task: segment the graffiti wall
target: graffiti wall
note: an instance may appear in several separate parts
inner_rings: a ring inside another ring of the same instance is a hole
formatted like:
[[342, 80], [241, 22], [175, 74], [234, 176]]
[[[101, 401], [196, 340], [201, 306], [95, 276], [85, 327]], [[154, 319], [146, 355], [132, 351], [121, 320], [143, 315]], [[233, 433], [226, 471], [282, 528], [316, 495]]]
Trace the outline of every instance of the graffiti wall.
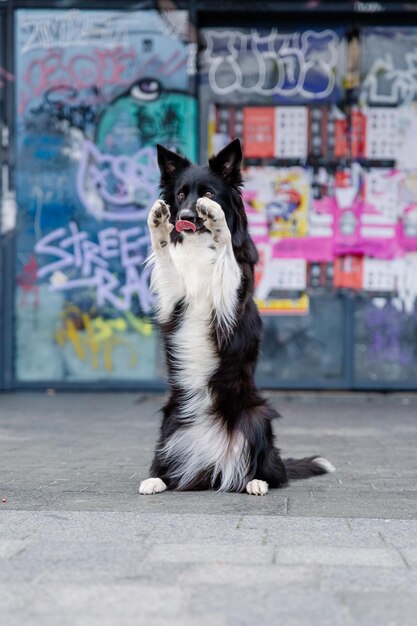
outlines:
[[152, 302], [145, 262], [150, 244], [145, 220], [150, 206], [159, 194], [155, 143], [161, 143], [195, 160], [196, 151], [193, 44], [190, 40], [187, 11], [144, 11], [128, 12], [76, 10], [68, 11], [18, 10], [16, 17], [16, 180], [18, 215], [16, 314], [16, 374], [19, 381], [151, 380], [158, 378], [157, 337], [151, 320]]
[[267, 385], [370, 386], [415, 385], [417, 368], [417, 73], [417, 27], [384, 27], [286, 27], [283, 19], [267, 28], [206, 27], [199, 32], [198, 76], [196, 72], [197, 42], [186, 11], [45, 10], [15, 9], [15, 68], [0, 71], [0, 88], [13, 89], [15, 97], [15, 190], [10, 188], [5, 167], [2, 171], [2, 233], [16, 233], [15, 372], [17, 382], [62, 383], [113, 381], [156, 381], [163, 375], [158, 337], [152, 322], [153, 301], [149, 289], [147, 211], [159, 192], [155, 145], [160, 143], [202, 163], [234, 137], [240, 137], [245, 151], [244, 199], [252, 235], [261, 256], [256, 271], [256, 299], [264, 320], [264, 339], [258, 377]]
[[[242, 139], [246, 164], [244, 197], [251, 233], [260, 253], [256, 284], [256, 299], [264, 318], [265, 331], [270, 340], [264, 346], [277, 348], [265, 356], [260, 368], [275, 374], [275, 381], [313, 371], [330, 381], [341, 372], [344, 355], [335, 349], [334, 337], [325, 332], [314, 359], [305, 370], [306, 354], [311, 354], [311, 337], [318, 337], [315, 315], [326, 328], [340, 328], [339, 347], [342, 342], [344, 322], [340, 297], [353, 291], [357, 299], [354, 376], [358, 383], [376, 381], [414, 381], [417, 364], [416, 340], [406, 347], [407, 341], [416, 334], [417, 261], [417, 87], [414, 62], [417, 57], [417, 28], [363, 28], [358, 37], [344, 29], [316, 28], [290, 31], [283, 28], [264, 30], [206, 28], [202, 34], [200, 105], [207, 111], [208, 128], [199, 128], [206, 140], [203, 149], [209, 154], [220, 149], [234, 136]], [[381, 339], [390, 333], [397, 338], [396, 348]], [[396, 362], [395, 367], [381, 367], [381, 358]], [[339, 359], [328, 371], [325, 366], [337, 353]], [[280, 354], [296, 354], [294, 362], [287, 355], [283, 362]]]

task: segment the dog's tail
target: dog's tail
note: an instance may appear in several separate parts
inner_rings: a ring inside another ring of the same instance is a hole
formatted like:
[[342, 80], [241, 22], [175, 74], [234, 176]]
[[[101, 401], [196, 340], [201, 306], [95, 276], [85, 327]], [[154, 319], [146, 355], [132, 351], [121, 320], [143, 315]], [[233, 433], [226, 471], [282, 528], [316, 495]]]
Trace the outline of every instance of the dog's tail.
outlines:
[[289, 480], [304, 479], [324, 474], [335, 471], [334, 466], [329, 461], [322, 457], [318, 456], [313, 456], [300, 459], [286, 458], [288, 459], [282, 459], [287, 473], [287, 477]]

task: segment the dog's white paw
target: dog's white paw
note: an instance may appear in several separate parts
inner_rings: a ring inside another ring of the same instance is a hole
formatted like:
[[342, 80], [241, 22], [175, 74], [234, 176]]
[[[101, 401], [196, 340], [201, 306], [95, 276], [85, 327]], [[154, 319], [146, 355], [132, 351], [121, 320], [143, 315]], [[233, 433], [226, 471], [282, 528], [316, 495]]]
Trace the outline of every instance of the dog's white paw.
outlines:
[[166, 484], [159, 478], [149, 478], [144, 480], [140, 483], [139, 492], [142, 495], [148, 495], [162, 492], [166, 490], [167, 488]]
[[218, 203], [206, 197], [202, 197], [197, 200], [196, 207], [197, 213], [204, 221], [204, 226], [212, 233], [214, 241], [219, 242], [231, 239], [231, 237], [229, 229], [227, 225], [224, 212]]
[[170, 214], [169, 206], [162, 200], [156, 200], [149, 213], [147, 222], [149, 227], [154, 244], [158, 244], [162, 248], [166, 246], [169, 242], [169, 236], [174, 226], [169, 222]]
[[265, 481], [255, 479], [247, 483], [246, 488], [247, 493], [251, 495], [265, 495], [268, 491], [268, 483]]

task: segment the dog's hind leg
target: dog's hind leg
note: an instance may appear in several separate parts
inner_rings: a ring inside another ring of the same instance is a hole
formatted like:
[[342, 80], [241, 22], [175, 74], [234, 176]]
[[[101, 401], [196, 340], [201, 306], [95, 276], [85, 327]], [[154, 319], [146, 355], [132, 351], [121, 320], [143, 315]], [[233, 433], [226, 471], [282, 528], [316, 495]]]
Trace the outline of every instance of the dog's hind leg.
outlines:
[[248, 482], [246, 486], [247, 493], [251, 495], [265, 495], [268, 491], [269, 487], [274, 488], [284, 487], [287, 483], [287, 477], [286, 470], [278, 449], [274, 447], [270, 444], [265, 452], [256, 460], [256, 467], [253, 467], [253, 473], [256, 478]]
[[158, 318], [161, 323], [167, 322], [173, 311], [177, 302], [183, 298], [185, 291], [183, 280], [179, 275], [173, 263], [170, 251], [170, 236], [173, 226], [169, 221], [170, 213], [168, 205], [162, 200], [157, 200], [152, 207], [148, 216], [148, 223], [151, 239], [153, 253], [149, 259], [149, 263], [153, 265], [151, 280], [151, 291], [156, 294], [158, 299]]

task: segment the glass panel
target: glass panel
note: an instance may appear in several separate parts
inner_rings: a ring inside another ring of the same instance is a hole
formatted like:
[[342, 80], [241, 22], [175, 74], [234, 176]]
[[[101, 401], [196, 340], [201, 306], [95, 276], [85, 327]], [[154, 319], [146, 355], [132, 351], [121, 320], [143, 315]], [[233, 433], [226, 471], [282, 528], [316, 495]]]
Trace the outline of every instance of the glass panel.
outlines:
[[404, 307], [399, 299], [381, 298], [362, 298], [356, 302], [355, 321], [355, 334], [354, 338], [355, 352], [354, 357], [355, 379], [357, 383], [403, 383], [415, 387], [417, 379], [417, 306]]
[[116, 380], [151, 381], [159, 376], [157, 361], [157, 336], [150, 319], [152, 300], [148, 285], [149, 270], [143, 264], [150, 246], [145, 216], [158, 193], [159, 176], [155, 145], [160, 142], [194, 159], [196, 154], [195, 99], [192, 94], [194, 72], [188, 40], [188, 13], [183, 11], [157, 12], [73, 11], [18, 10], [16, 24], [16, 77], [17, 161], [16, 182], [18, 211], [16, 320], [17, 350], [16, 374], [18, 381], [54, 381], [58, 382]]
[[289, 382], [298, 384], [301, 388], [304, 384], [316, 384], [320, 385], [333, 384], [344, 378], [344, 348], [342, 339], [344, 335], [344, 300], [340, 297], [330, 296], [314, 296], [310, 298], [310, 309], [307, 315], [280, 316], [263, 317], [264, 334], [257, 374], [259, 380], [266, 385], [278, 386]]

